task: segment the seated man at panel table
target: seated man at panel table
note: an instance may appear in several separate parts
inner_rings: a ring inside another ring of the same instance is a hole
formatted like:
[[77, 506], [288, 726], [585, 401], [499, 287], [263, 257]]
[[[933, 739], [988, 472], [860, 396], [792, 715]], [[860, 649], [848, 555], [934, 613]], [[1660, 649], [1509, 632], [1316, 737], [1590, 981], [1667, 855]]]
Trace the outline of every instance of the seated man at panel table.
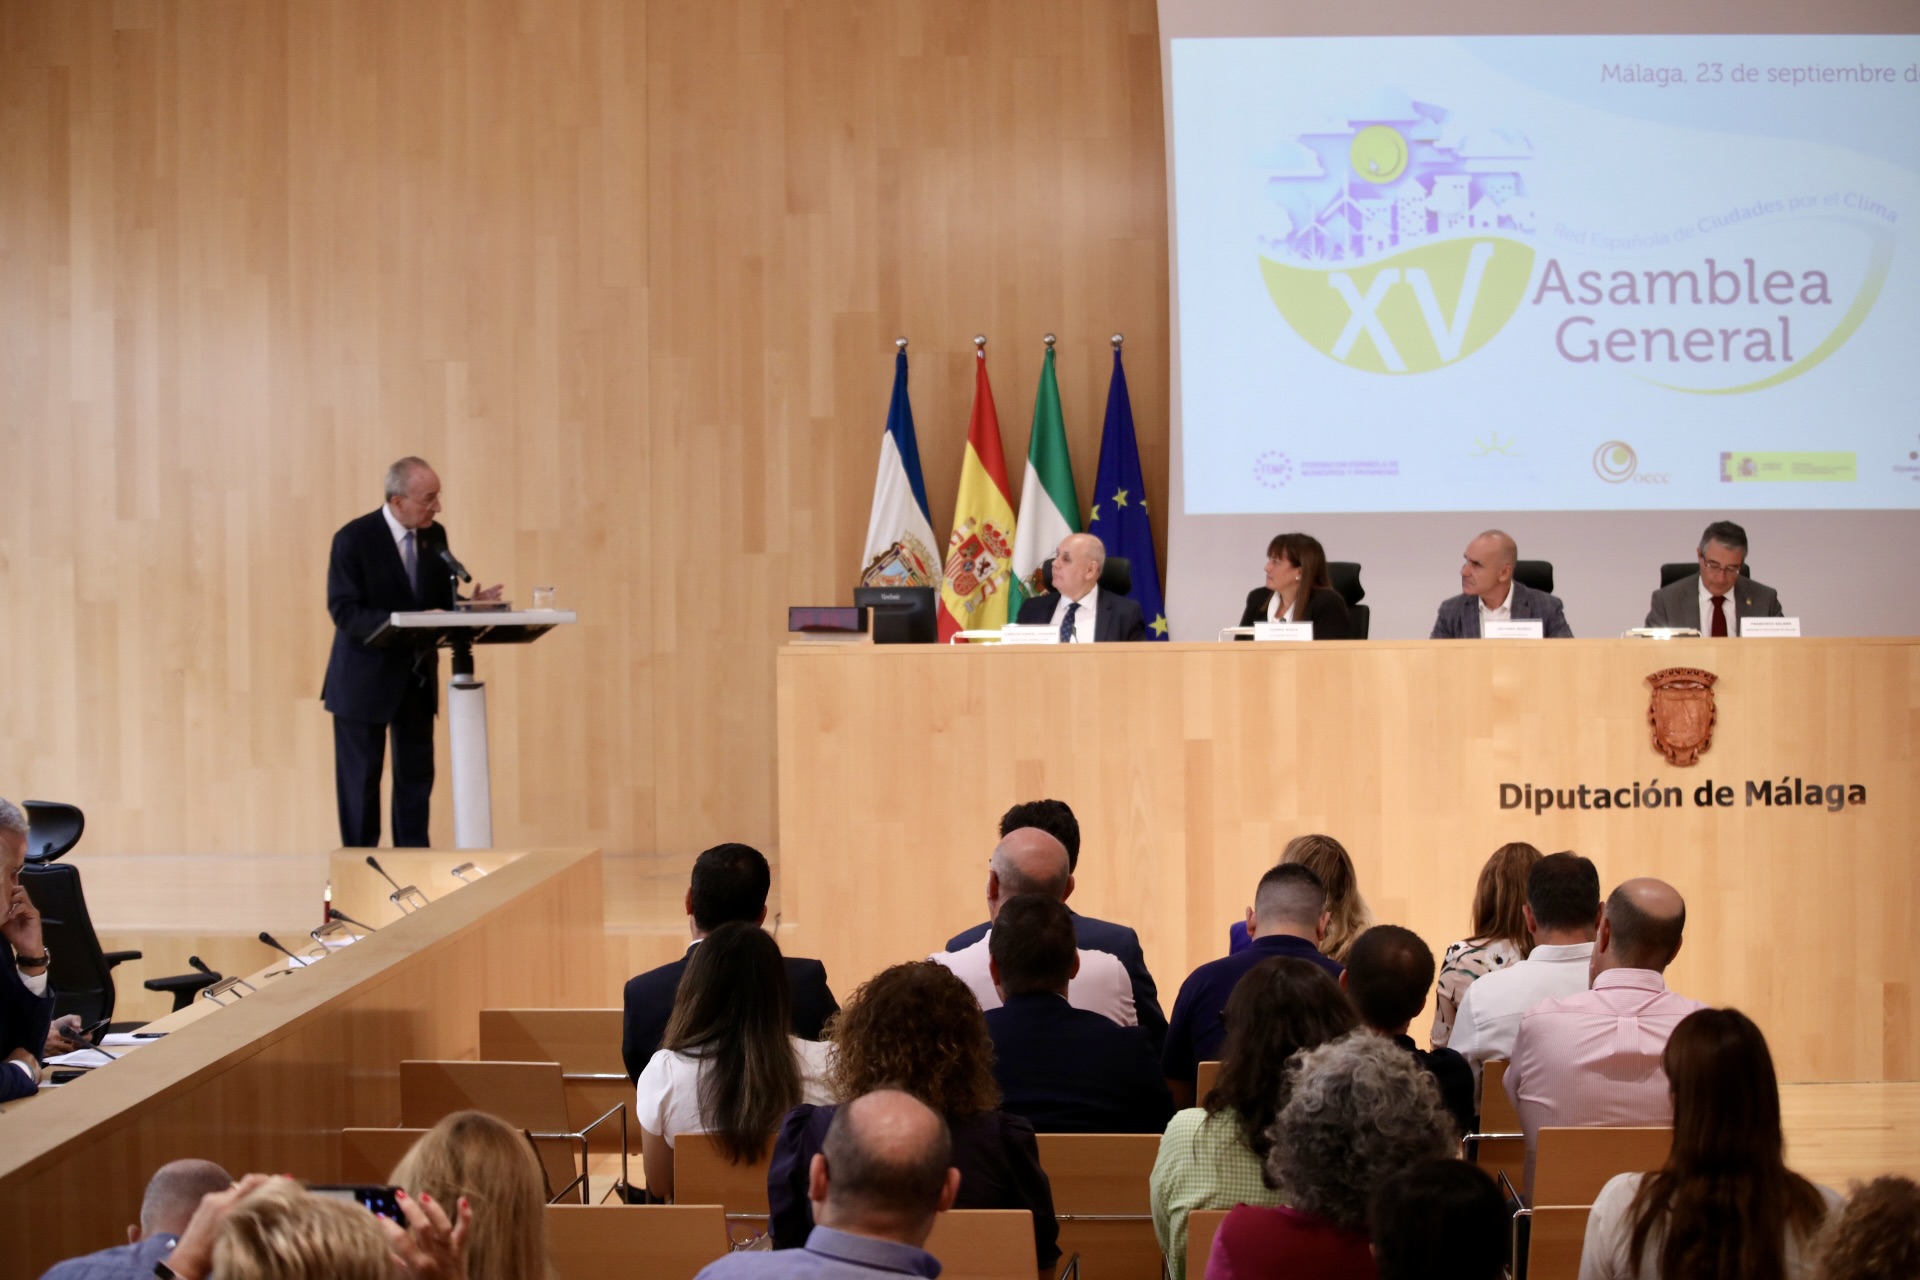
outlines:
[[[1069, 907], [1079, 948], [1109, 953], [1121, 961], [1130, 978], [1136, 1017], [1156, 1055], [1165, 1040], [1166, 1020], [1158, 1000], [1156, 983], [1147, 968], [1138, 936], [1134, 928], [1075, 913]], [[1004, 837], [1023, 827], [1038, 828], [1057, 838], [1066, 849], [1069, 865], [1068, 900], [1072, 897], [1081, 845], [1081, 834], [1076, 816], [1066, 803], [1052, 798], [1013, 805], [1002, 817], [998, 833]], [[955, 953], [983, 939], [991, 925], [984, 923], [963, 931], [947, 942], [946, 949]], [[995, 889], [989, 882], [989, 900]]]
[[1700, 570], [1654, 592], [1645, 626], [1688, 628], [1716, 637], [1738, 636], [1740, 617], [1783, 617], [1783, 611], [1775, 589], [1740, 576], [1748, 551], [1747, 533], [1741, 526], [1730, 521], [1717, 521], [1706, 527], [1695, 555]]
[[[630, 1080], [636, 1081], [660, 1046], [688, 956], [706, 935], [725, 923], [765, 924], [771, 869], [761, 852], [741, 843], [727, 843], [705, 850], [696, 859], [685, 901], [692, 941], [683, 957], [630, 979], [625, 986], [622, 1056]], [[792, 991], [792, 1034], [800, 1039], [819, 1041], [826, 1022], [840, 1009], [828, 986], [824, 965], [818, 960], [787, 957], [785, 963]]]
[[703, 1269], [695, 1280], [726, 1280], [777, 1277], [828, 1280], [855, 1280], [860, 1277], [938, 1276], [942, 1267], [923, 1247], [932, 1233], [937, 1215], [950, 1209], [959, 1190], [960, 1172], [951, 1165], [951, 1137], [944, 1118], [906, 1092], [889, 1089], [870, 1092], [837, 1109], [820, 1152], [811, 1157], [808, 1191], [815, 1223], [803, 1248], [768, 1252], [735, 1252]]
[[1407, 1032], [1413, 1018], [1424, 1008], [1428, 989], [1436, 974], [1436, 963], [1430, 947], [1413, 931], [1394, 925], [1377, 925], [1362, 933], [1348, 952], [1346, 968], [1339, 980], [1365, 1027], [1404, 1048], [1434, 1079], [1443, 1102], [1462, 1135], [1475, 1132], [1474, 1074], [1458, 1052], [1444, 1047], [1421, 1051]]
[[1535, 945], [1524, 960], [1478, 977], [1467, 988], [1459, 1006], [1448, 1045], [1468, 1060], [1477, 1080], [1485, 1061], [1510, 1059], [1523, 1012], [1543, 1000], [1584, 992], [1589, 984], [1589, 966], [1601, 910], [1598, 873], [1592, 861], [1565, 850], [1543, 858], [1529, 869], [1524, 917]]
[[1059, 631], [1063, 643], [1146, 641], [1148, 636], [1139, 604], [1126, 596], [1101, 593], [1098, 583], [1106, 554], [1101, 540], [1090, 533], [1070, 534], [1060, 542], [1052, 565], [1050, 591], [1024, 602], [1015, 621], [1025, 625], [1051, 625]]
[[1669, 991], [1662, 975], [1680, 949], [1685, 920], [1685, 901], [1671, 885], [1653, 878], [1627, 880], [1609, 896], [1590, 963], [1591, 990], [1537, 1004], [1524, 1013], [1504, 1084], [1520, 1115], [1526, 1139], [1525, 1193], [1531, 1198], [1538, 1133], [1544, 1127], [1671, 1126], [1672, 1101], [1662, 1055], [1675, 1025], [1706, 1005]]
[[147, 1183], [137, 1222], [126, 1229], [129, 1243], [58, 1263], [42, 1275], [41, 1280], [147, 1280], [156, 1275], [156, 1264], [168, 1259], [205, 1195], [228, 1190], [235, 1180], [221, 1167], [209, 1161], [186, 1158], [162, 1166]]
[[1321, 879], [1303, 864], [1284, 863], [1267, 871], [1258, 883], [1253, 906], [1246, 912], [1250, 946], [1200, 966], [1185, 980], [1177, 996], [1162, 1057], [1163, 1071], [1178, 1108], [1194, 1106], [1198, 1063], [1218, 1059], [1227, 1035], [1222, 1011], [1240, 978], [1263, 961], [1277, 956], [1303, 959], [1320, 966], [1338, 980], [1344, 967], [1322, 954], [1317, 945], [1324, 937], [1330, 920], [1326, 891]]
[[[989, 916], [996, 919], [1005, 903], [1018, 895], [1037, 893], [1063, 903], [1072, 883], [1066, 849], [1056, 837], [1036, 828], [1022, 827], [1004, 836], [991, 855], [987, 889]], [[1068, 987], [1067, 998], [1073, 1007], [1097, 1013], [1122, 1026], [1138, 1026], [1129, 976], [1118, 958], [1106, 952], [1078, 948], [1079, 968]], [[989, 938], [985, 937], [961, 949], [938, 952], [929, 957], [962, 979], [987, 1013], [1002, 1006], [992, 980]]]
[[0, 1046], [0, 1102], [37, 1093], [41, 1054], [48, 1041], [54, 1002], [48, 987], [49, 956], [43, 941], [41, 919], [19, 878], [28, 848], [28, 821], [18, 806], [0, 798], [0, 935], [7, 945], [0, 952]]
[[1516, 541], [1500, 530], [1488, 530], [1471, 541], [1464, 552], [1461, 573], [1463, 593], [1442, 602], [1429, 638], [1481, 638], [1485, 622], [1532, 619], [1541, 620], [1545, 638], [1573, 638], [1559, 598], [1513, 580], [1513, 572], [1518, 559]]
[[1015, 897], [1003, 904], [993, 923], [989, 940], [990, 974], [1003, 1006], [984, 1015], [994, 1047], [994, 1075], [1002, 1093], [1001, 1110], [1028, 1119], [1039, 1133], [1161, 1133], [1172, 1115], [1171, 1099], [1162, 1080], [1159, 1062], [1139, 1028], [1118, 1026], [1098, 1014], [1071, 1007], [1065, 993], [1080, 965], [1071, 915], [1063, 904], [1039, 893]]

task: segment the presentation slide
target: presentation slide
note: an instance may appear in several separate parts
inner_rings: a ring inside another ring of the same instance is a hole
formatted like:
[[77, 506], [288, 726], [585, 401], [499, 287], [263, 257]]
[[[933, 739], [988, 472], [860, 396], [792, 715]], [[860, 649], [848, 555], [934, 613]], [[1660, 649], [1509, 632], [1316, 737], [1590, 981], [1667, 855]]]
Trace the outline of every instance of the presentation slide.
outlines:
[[1183, 491], [1186, 514], [1920, 508], [1920, 267], [1909, 228], [1920, 212], [1920, 36], [1381, 36], [1342, 38], [1174, 38], [1169, 49]]

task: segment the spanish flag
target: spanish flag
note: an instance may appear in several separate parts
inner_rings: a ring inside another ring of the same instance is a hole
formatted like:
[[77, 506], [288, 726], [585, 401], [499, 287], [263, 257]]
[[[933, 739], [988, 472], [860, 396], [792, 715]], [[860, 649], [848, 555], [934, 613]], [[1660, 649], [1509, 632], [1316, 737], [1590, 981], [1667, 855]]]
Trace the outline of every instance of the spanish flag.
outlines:
[[997, 629], [1006, 623], [1015, 529], [1015, 519], [995, 408], [986, 369], [984, 345], [976, 345], [976, 389], [941, 589], [938, 638], [944, 643], [962, 629]]

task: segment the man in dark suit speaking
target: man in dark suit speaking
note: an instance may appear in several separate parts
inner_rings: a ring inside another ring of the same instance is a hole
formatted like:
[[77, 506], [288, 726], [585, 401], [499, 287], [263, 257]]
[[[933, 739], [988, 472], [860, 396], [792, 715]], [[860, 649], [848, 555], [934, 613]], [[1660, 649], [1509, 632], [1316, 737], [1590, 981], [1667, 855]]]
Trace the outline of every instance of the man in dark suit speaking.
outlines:
[[1097, 536], [1076, 532], [1060, 541], [1052, 566], [1050, 591], [1023, 603], [1015, 622], [1030, 625], [1051, 625], [1059, 629], [1062, 644], [1120, 641], [1145, 641], [1148, 637], [1139, 604], [1128, 597], [1101, 592], [1098, 583], [1105, 557], [1104, 546]]
[[1529, 619], [1541, 620], [1544, 638], [1572, 638], [1560, 599], [1544, 591], [1536, 590], [1514, 580], [1514, 568], [1518, 559], [1516, 541], [1500, 530], [1489, 530], [1471, 541], [1464, 552], [1461, 573], [1463, 593], [1442, 602], [1429, 638], [1481, 638], [1483, 622]]
[[[388, 468], [383, 507], [343, 525], [332, 541], [326, 599], [336, 630], [321, 696], [334, 721], [337, 799], [342, 846], [375, 847], [380, 839], [379, 791], [387, 737], [393, 744], [392, 830], [394, 847], [427, 847], [430, 797], [434, 779], [433, 726], [438, 704], [438, 651], [401, 645], [372, 649], [365, 642], [396, 611], [450, 609], [454, 602], [453, 571], [444, 558], [448, 536], [434, 520], [441, 509], [439, 477], [425, 460], [409, 456]], [[476, 591], [475, 599], [498, 599], [501, 588], [497, 586]]]

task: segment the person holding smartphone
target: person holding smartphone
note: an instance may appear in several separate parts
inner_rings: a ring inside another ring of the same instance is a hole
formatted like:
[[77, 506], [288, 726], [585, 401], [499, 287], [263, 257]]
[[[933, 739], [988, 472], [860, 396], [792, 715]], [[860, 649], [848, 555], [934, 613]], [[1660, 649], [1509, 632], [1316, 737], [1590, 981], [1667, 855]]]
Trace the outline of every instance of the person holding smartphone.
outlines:
[[20, 880], [28, 845], [28, 822], [20, 807], [0, 798], [0, 936], [5, 938], [4, 972], [0, 972], [0, 1080], [0, 1102], [37, 1093], [40, 1059], [48, 1040], [54, 1003], [47, 976], [50, 959], [43, 940], [41, 918]]

